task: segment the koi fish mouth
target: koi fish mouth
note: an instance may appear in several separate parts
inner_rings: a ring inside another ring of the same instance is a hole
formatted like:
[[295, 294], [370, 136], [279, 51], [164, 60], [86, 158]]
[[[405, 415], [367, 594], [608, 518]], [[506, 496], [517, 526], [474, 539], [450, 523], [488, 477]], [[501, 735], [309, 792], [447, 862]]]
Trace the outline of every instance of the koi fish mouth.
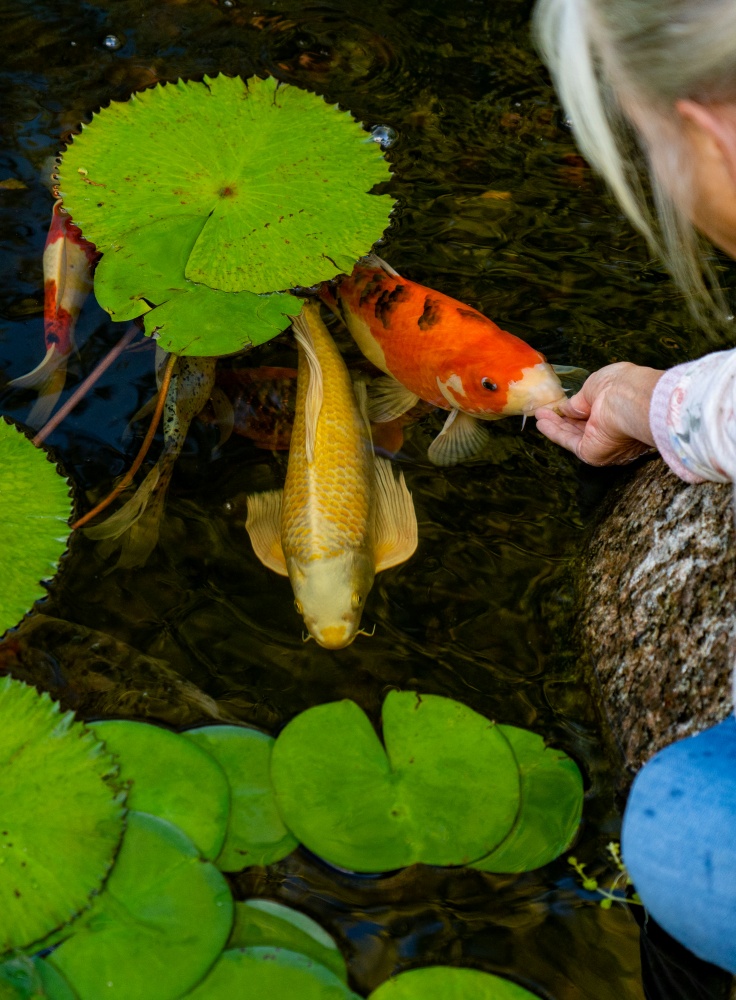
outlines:
[[505, 415], [528, 415], [533, 413], [540, 407], [562, 401], [567, 397], [559, 378], [550, 365], [544, 361], [536, 365], [522, 370], [522, 378], [509, 383], [507, 402], [503, 411]]

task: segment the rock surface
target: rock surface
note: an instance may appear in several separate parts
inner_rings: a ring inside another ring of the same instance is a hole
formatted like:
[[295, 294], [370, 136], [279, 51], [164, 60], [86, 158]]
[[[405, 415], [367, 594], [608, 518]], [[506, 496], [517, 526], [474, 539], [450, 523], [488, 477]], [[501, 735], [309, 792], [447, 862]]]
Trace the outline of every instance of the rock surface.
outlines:
[[711, 484], [689, 485], [678, 479], [660, 459], [643, 465], [624, 486], [614, 491], [591, 538], [582, 570], [580, 626], [600, 685], [603, 707], [629, 767], [635, 771], [661, 747], [723, 720], [732, 708], [731, 676], [736, 657], [736, 560], [732, 485]]

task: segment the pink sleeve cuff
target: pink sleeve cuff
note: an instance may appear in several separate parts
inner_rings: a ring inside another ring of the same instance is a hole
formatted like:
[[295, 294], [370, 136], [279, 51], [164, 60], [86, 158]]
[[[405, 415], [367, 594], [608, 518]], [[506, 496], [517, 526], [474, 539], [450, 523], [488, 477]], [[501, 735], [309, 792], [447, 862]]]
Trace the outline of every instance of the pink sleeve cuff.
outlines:
[[681, 460], [672, 444], [668, 420], [671, 401], [674, 392], [678, 390], [680, 380], [694, 362], [688, 362], [666, 371], [656, 384], [652, 395], [649, 414], [650, 426], [655, 443], [662, 457], [674, 473], [680, 478], [689, 483], [704, 483], [705, 479], [688, 469]]

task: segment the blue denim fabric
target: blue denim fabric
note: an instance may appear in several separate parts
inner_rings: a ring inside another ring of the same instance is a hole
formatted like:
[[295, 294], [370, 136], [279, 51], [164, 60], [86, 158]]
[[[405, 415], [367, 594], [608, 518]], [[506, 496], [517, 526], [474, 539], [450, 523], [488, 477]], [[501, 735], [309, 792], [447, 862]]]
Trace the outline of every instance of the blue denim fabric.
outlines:
[[634, 782], [625, 813], [622, 837], [623, 859], [647, 910], [670, 935], [702, 958], [736, 975], [736, 719], [732, 716], [719, 725], [667, 747], [646, 764]]

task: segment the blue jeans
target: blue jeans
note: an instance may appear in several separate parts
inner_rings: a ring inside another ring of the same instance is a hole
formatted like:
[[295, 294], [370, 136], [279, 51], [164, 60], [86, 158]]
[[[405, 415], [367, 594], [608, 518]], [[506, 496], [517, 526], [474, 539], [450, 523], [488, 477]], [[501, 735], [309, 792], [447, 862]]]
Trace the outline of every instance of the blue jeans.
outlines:
[[660, 752], [645, 765], [634, 782], [625, 813], [622, 837], [622, 857], [647, 910], [670, 935], [700, 957], [736, 975], [736, 718], [732, 717], [699, 735], [681, 740]]

